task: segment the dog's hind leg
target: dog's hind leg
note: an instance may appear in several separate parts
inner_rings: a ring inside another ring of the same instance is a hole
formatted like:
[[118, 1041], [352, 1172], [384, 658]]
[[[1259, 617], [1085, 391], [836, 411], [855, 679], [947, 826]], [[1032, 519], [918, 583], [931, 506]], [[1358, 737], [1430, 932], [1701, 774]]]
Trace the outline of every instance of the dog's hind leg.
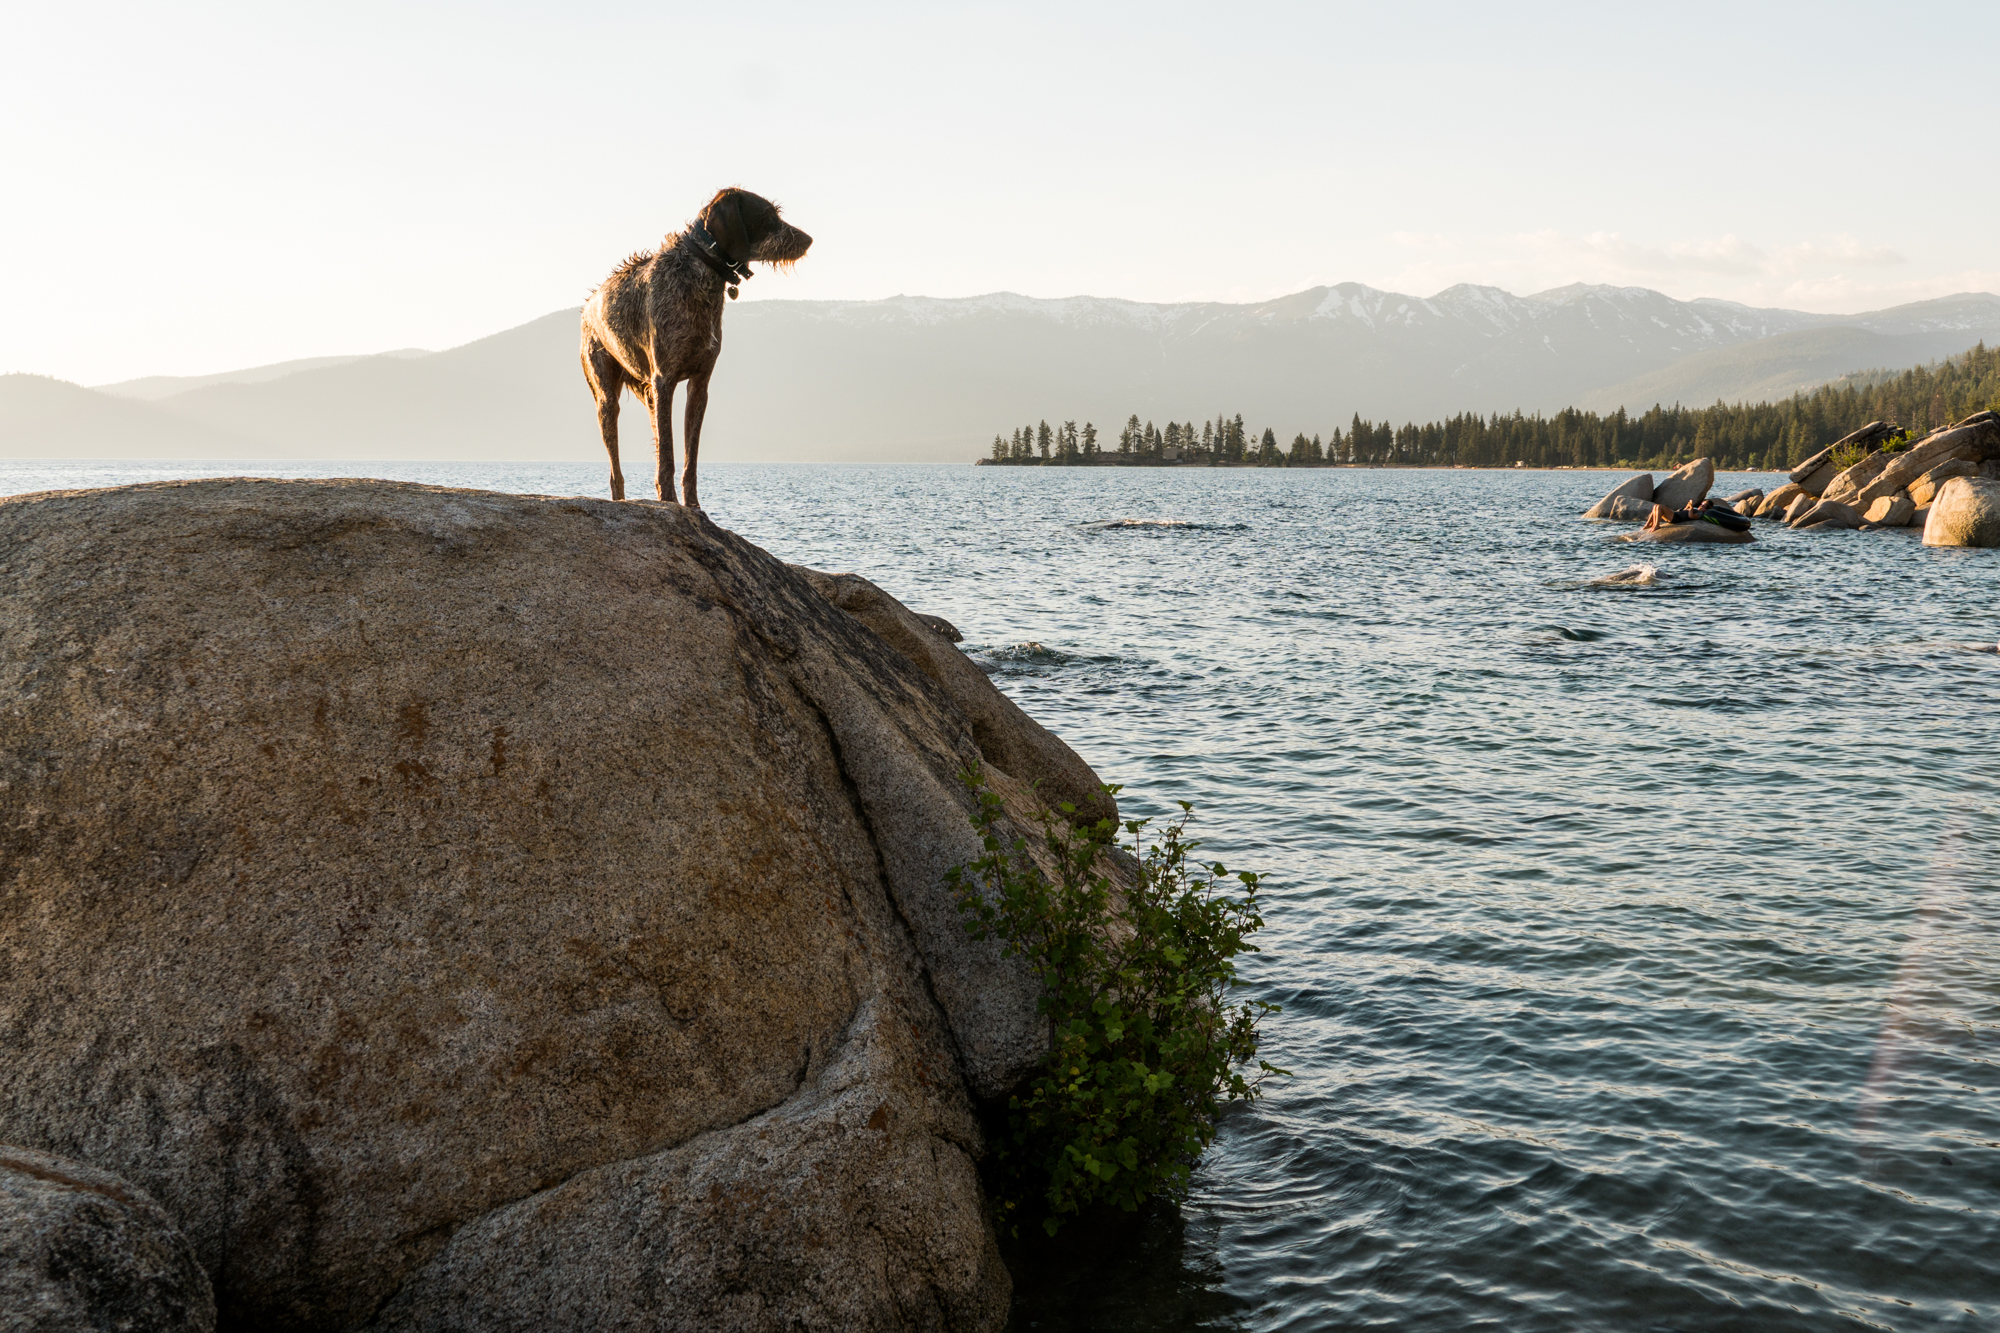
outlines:
[[609, 457], [611, 499], [624, 500], [624, 480], [620, 464], [618, 437], [618, 423], [621, 395], [628, 379], [623, 369], [609, 351], [592, 339], [586, 339], [582, 354], [584, 372], [596, 402], [600, 433]]
[[674, 442], [671, 419], [671, 411], [675, 381], [656, 373], [651, 382], [651, 409], [654, 434], [656, 465], [655, 487], [658, 499], [671, 503], [676, 499], [673, 482]]
[[686, 460], [682, 483], [682, 492], [685, 505], [689, 508], [699, 510], [700, 506], [697, 495], [697, 462], [702, 424], [708, 399], [709, 375], [705, 373], [689, 379], [686, 398], [684, 435], [685, 439]]

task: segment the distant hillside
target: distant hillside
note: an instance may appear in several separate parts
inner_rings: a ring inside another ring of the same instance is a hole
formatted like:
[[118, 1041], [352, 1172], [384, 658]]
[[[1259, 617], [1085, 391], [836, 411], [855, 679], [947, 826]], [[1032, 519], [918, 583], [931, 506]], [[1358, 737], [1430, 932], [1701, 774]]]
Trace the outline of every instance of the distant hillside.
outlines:
[[1869, 367], [1905, 368], [1962, 352], [1980, 340], [1993, 340], [2000, 298], [1986, 293], [1966, 293], [1853, 316], [1822, 317], [1810, 326], [1692, 353], [1654, 371], [1577, 396], [1573, 404], [1587, 409], [1607, 412], [1622, 407], [1637, 413], [1655, 405], [1757, 402], [1783, 399]]
[[[1869, 421], [1883, 420], [1918, 435], [1986, 409], [2000, 409], [2000, 348], [1979, 344], [1957, 356], [1899, 372], [1876, 371], [1841, 377], [1806, 392], [1769, 402], [1658, 406], [1634, 413], [1620, 407], [1604, 414], [1571, 408], [1552, 414], [1459, 414], [1420, 425], [1355, 419], [1327, 439], [1299, 436], [1285, 449], [1268, 428], [1254, 447], [1240, 417], [1228, 423], [1226, 461], [1285, 467], [1337, 463], [1433, 466], [1493, 466], [1669, 468], [1699, 456], [1712, 459], [1718, 470], [1785, 471]], [[1219, 421], [1192, 430], [1195, 439], [1222, 438]], [[1145, 450], [1156, 454], [1171, 438], [1156, 441], [1148, 427]]]
[[[1044, 301], [1006, 294], [951, 300], [911, 297], [865, 302], [748, 301], [729, 307], [705, 436], [704, 457], [723, 460], [970, 461], [984, 453], [995, 423], [1037, 419], [1051, 411], [1112, 427], [1137, 406], [1166, 418], [1198, 420], [1238, 409], [1286, 430], [1325, 431], [1352, 418], [1419, 420], [1468, 411], [1554, 411], [1572, 403], [1711, 401], [1760, 385], [1922, 360], [2000, 336], [2000, 296], [1973, 294], [1853, 316], [1824, 316], [1704, 300], [1682, 302], [1645, 289], [1574, 286], [1525, 297], [1465, 284], [1424, 299], [1341, 283], [1258, 304], [1148, 304], [1088, 297]], [[257, 368], [168, 385], [157, 378], [71, 394], [67, 410], [0, 395], [0, 456], [187, 455], [190, 449], [296, 458], [592, 458], [600, 455], [591, 405], [576, 362], [576, 312], [567, 309], [453, 350], [411, 358], [392, 355]], [[645, 412], [627, 399], [626, 459], [651, 453]]]
[[[363, 355], [306, 358], [204, 376], [152, 376], [92, 387], [96, 391], [116, 397], [152, 401], [216, 384], [229, 383], [256, 383], [280, 378], [306, 371], [348, 364], [365, 359]], [[400, 358], [415, 358], [432, 354], [422, 349], [405, 349], [379, 355]]]
[[270, 452], [268, 442], [244, 440], [233, 433], [194, 423], [144, 403], [118, 398], [45, 376], [22, 374], [0, 375], [0, 456], [19, 457], [221, 458], [251, 457]]

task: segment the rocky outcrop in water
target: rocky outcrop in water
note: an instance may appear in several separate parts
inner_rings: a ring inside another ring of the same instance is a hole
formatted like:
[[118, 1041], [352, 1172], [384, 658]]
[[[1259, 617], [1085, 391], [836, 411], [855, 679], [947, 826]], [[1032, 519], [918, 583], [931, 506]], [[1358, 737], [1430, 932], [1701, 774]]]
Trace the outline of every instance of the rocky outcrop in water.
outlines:
[[2000, 480], [1976, 479], [1962, 476], [1947, 480], [1937, 493], [1923, 530], [1923, 543], [1930, 546], [2000, 547]]
[[1939, 465], [1926, 472], [1910, 484], [1908, 491], [1909, 497], [1918, 508], [1928, 507], [1944, 483], [1955, 477], [1968, 476], [1980, 476], [1987, 465], [1967, 459], [1957, 459]]
[[1704, 458], [1686, 464], [1656, 484], [1651, 473], [1638, 474], [1621, 483], [1582, 515], [1587, 519], [1609, 519], [1623, 521], [1644, 521], [1657, 503], [1671, 510], [1705, 497], [1713, 484], [1714, 470], [1709, 460]]
[[1884, 495], [1872, 501], [1862, 515], [1864, 522], [1868, 525], [1879, 527], [1903, 527], [1909, 524], [1917, 507], [1908, 493], [1899, 492], [1893, 495]]
[[[1817, 508], [1787, 513], [1787, 522], [1798, 528], [1836, 526], [1902, 527], [1920, 521], [1940, 486], [1955, 476], [1979, 475], [1986, 460], [2000, 458], [2000, 416], [1988, 410], [1938, 430], [1910, 446], [1879, 448], [1832, 477], [1824, 489], [1823, 502], [1842, 505], [1862, 518], [1859, 523], [1845, 523], [1844, 511], [1824, 511]], [[1894, 430], [1878, 421], [1846, 438], [1841, 444], [1875, 445], [1889, 438]], [[1828, 513], [1834, 513], [1841, 521], [1828, 523]]]
[[186, 1236], [227, 1326], [300, 1329], [629, 1327], [997, 1329], [1009, 1294], [973, 1167], [982, 1147], [972, 1097], [1004, 1089], [1040, 1058], [1046, 1038], [1026, 971], [958, 930], [939, 876], [978, 853], [956, 773], [982, 758], [1017, 821], [1032, 809], [1026, 783], [1091, 796], [1088, 767], [952, 659], [946, 639], [898, 606], [877, 588], [795, 570], [678, 506], [499, 495], [388, 483], [229, 480], [19, 497], [0, 505], [0, 776], [10, 813], [0, 845], [0, 919], [11, 961], [0, 977], [0, 1139], [79, 1159], [139, 1186]]
[[1792, 503], [1802, 497], [1812, 498], [1804, 488], [1795, 483], [1789, 483], [1772, 491], [1761, 500], [1753, 512], [1754, 517], [1767, 518], [1781, 516]]
[[1819, 498], [1834, 475], [1836, 470], [1832, 465], [1834, 446], [1829, 446], [1792, 469], [1788, 475], [1788, 484], [1799, 487], [1801, 491], [1815, 498]]
[[1713, 487], [1715, 472], [1711, 459], [1698, 458], [1680, 467], [1656, 484], [1652, 502], [1670, 511], [1704, 499]]
[[0, 1327], [44, 1333], [211, 1333], [217, 1320], [210, 1282], [185, 1238], [161, 1206], [128, 1181], [84, 1163], [9, 1144], [0, 1144]]
[[1620, 502], [1628, 502], [1650, 513], [1654, 488], [1653, 476], [1649, 473], [1641, 473], [1629, 478], [1615, 487], [1599, 502], [1583, 513], [1585, 519], [1618, 519], [1624, 517]]
[[1865, 520], [1863, 513], [1853, 506], [1838, 500], [1822, 498], [1812, 504], [1791, 521], [1791, 525], [1800, 530], [1831, 529], [1852, 529], [1860, 527]]

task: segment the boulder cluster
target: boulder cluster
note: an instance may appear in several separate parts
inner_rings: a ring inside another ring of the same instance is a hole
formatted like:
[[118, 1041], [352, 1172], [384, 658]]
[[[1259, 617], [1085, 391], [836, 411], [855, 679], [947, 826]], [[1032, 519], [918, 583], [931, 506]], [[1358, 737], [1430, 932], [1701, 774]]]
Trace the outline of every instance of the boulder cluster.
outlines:
[[[1623, 482], [1583, 514], [1584, 518], [1644, 522], [1657, 506], [1669, 511], [1706, 499], [1714, 484], [1714, 469], [1710, 459], [1701, 458], [1684, 465], [1656, 483], [1651, 473], [1637, 474]], [[1664, 525], [1636, 533], [1623, 540], [1660, 543], [1742, 544], [1755, 540], [1749, 531], [1732, 531], [1710, 522]], [[1748, 497], [1762, 493], [1746, 492], [1727, 501], [1741, 513], [1740, 505]]]
[[1021, 960], [967, 936], [943, 875], [981, 853], [960, 771], [981, 764], [1017, 837], [1043, 800], [1116, 815], [1089, 766], [998, 691], [936, 618], [916, 615], [865, 579], [793, 568], [680, 506], [493, 494], [390, 483], [220, 480], [16, 497], [0, 503], [0, 1047], [0, 1327], [148, 1330], [1000, 1328], [1011, 1292], [974, 1164], [984, 1150], [979, 1105], [1007, 1094], [1048, 1049], [1035, 981]]
[[[1749, 489], [1723, 501], [1741, 515], [1781, 522], [1800, 531], [1918, 528], [1926, 545], [2000, 547], [2000, 414], [1985, 410], [1905, 446], [1895, 441], [1900, 432], [1885, 422], [1872, 422], [1792, 469], [1785, 484], [1769, 492]], [[1655, 485], [1651, 474], [1640, 474], [1620, 484], [1583, 515], [1592, 519], [1643, 521], [1656, 505], [1671, 509], [1705, 496], [1714, 476], [1709, 460], [1697, 459]], [[1640, 536], [1655, 540], [1727, 540], [1723, 536], [1662, 537], [1663, 529]], [[1834, 460], [1859, 451], [1863, 457], [1843, 469]], [[1713, 525], [1683, 524], [1672, 530], [1705, 528]]]

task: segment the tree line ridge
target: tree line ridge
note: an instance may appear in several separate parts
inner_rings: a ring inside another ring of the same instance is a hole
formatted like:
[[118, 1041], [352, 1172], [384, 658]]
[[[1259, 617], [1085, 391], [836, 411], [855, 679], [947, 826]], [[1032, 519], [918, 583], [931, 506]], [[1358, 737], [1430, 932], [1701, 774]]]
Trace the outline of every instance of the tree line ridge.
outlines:
[[1393, 424], [1359, 417], [1322, 435], [1297, 432], [1285, 447], [1274, 428], [1247, 429], [1242, 413], [1157, 427], [1133, 413], [1108, 448], [1093, 423], [1043, 421], [995, 436], [983, 464], [1044, 466], [1412, 466], [1661, 468], [1695, 457], [1710, 457], [1721, 470], [1786, 471], [1848, 434], [1859, 421], [1892, 421], [1919, 434], [2000, 403], [2000, 349], [1981, 342], [1965, 353], [1911, 369], [1859, 372], [1777, 402], [1655, 407], [1637, 415], [1623, 408], [1604, 414], [1570, 407], [1554, 414], [1462, 413], [1438, 422]]

